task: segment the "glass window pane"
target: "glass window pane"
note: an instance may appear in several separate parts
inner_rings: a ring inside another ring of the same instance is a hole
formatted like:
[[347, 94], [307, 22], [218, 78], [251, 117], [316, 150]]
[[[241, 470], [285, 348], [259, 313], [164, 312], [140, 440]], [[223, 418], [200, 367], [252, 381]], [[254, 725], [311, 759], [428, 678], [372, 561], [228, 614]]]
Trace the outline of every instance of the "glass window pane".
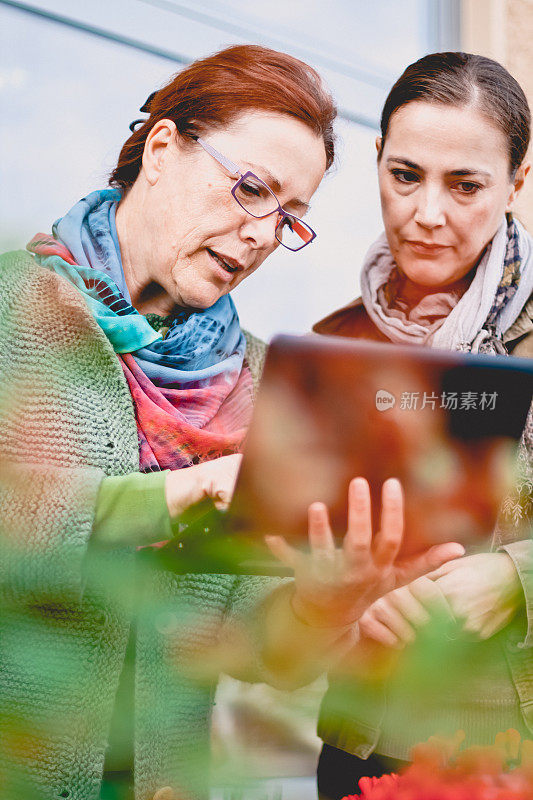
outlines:
[[35, 16], [0, 5], [0, 29], [2, 33], [0, 52], [0, 94], [3, 109], [10, 109], [0, 117], [0, 143], [2, 155], [0, 167], [0, 216], [2, 220], [1, 247], [23, 246], [36, 231], [49, 230], [53, 221], [89, 191], [105, 185], [122, 143], [129, 135], [128, 124], [140, 115], [139, 108], [151, 91], [166, 80], [180, 65]]
[[[367, 117], [376, 120], [389, 83], [404, 65], [431, 48], [428, 23], [431, 0], [384, 0], [374, 5], [362, 0], [336, 0], [326, 6], [318, 0], [271, 0], [250, 5], [242, 0], [201, 0], [197, 3], [168, 0], [115, 0], [111, 14], [104, 14], [104, 4], [75, 5], [68, 0], [42, 0], [40, 7], [95, 24], [119, 37], [122, 29], [140, 41], [155, 42], [199, 57], [212, 50], [243, 39], [243, 30], [256, 32], [256, 41], [282, 46], [300, 56], [302, 50], [316, 54], [316, 66], [330, 82], [341, 107], [347, 113], [337, 126], [340, 136], [337, 163], [313, 200], [313, 209], [306, 219], [317, 233], [316, 241], [296, 255], [280, 248], [254, 276], [239, 287], [236, 296], [243, 324], [265, 338], [280, 330], [306, 331], [317, 318], [358, 294], [358, 273], [364, 253], [381, 228], [375, 170], [375, 126], [354, 124], [349, 118]], [[0, 96], [9, 113], [0, 117], [0, 143], [3, 155], [0, 167], [0, 214], [3, 222], [0, 247], [22, 247], [37, 231], [49, 231], [53, 221], [91, 190], [105, 185], [121, 146], [129, 134], [128, 123], [141, 115], [138, 110], [150, 92], [167, 80], [180, 63], [0, 4]], [[211, 32], [208, 39], [185, 37], [180, 22], [186, 20]], [[357, 67], [368, 73], [368, 80], [351, 78], [350, 69]], [[161, 28], [163, 10], [176, 26]], [[151, 24], [133, 27], [132, 20], [143, 18]]]

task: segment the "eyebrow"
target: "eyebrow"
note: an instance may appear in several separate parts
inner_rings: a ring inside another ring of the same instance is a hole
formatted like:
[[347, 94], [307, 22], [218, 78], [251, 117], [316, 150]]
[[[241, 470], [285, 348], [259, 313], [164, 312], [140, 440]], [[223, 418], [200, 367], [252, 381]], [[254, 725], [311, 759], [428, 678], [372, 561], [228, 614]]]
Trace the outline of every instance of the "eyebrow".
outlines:
[[[476, 175], [481, 175], [489, 178], [491, 177], [491, 173], [478, 169], [472, 168], [462, 168], [460, 169], [452, 170], [446, 173], [447, 174], [456, 177]], [[415, 163], [403, 158], [395, 157], [389, 157], [387, 160], [387, 164], [394, 163], [399, 163], [405, 165], [411, 169], [423, 172], [423, 168]]]
[[[246, 166], [250, 167], [252, 172], [257, 170], [265, 175], [264, 181], [270, 185], [273, 191], [277, 194], [282, 191], [282, 184], [266, 167], [252, 162], [241, 162]], [[310, 205], [302, 200], [298, 199], [294, 199], [284, 204], [287, 206], [296, 206], [302, 209], [304, 213], [310, 209]]]

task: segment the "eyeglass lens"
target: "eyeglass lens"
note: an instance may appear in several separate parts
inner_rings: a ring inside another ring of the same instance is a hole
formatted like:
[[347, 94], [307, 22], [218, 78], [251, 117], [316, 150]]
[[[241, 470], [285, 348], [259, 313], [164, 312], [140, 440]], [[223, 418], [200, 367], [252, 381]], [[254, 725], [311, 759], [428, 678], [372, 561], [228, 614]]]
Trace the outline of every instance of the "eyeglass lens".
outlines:
[[[278, 200], [269, 187], [257, 177], [247, 173], [236, 185], [233, 193], [237, 201], [248, 213], [257, 218], [265, 217], [279, 209]], [[276, 238], [285, 246], [292, 250], [297, 250], [302, 248], [314, 238], [312, 230], [302, 221], [291, 215], [287, 215], [281, 220], [276, 229]]]
[[276, 238], [286, 247], [293, 251], [301, 249], [313, 239], [313, 233], [300, 219], [290, 216], [285, 216], [276, 229]]
[[258, 217], [264, 217], [273, 212], [278, 208], [278, 203], [277, 199], [268, 186], [257, 178], [247, 175], [245, 178], [239, 181], [235, 188], [235, 197], [244, 209], [253, 216]]

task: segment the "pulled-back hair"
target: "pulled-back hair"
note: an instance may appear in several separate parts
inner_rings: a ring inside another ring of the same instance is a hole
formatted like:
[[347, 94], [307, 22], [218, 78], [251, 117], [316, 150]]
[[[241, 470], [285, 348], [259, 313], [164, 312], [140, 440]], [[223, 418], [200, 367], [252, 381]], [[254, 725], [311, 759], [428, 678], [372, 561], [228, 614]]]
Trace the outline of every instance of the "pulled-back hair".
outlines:
[[151, 96], [141, 110], [149, 112], [149, 118], [133, 131], [122, 147], [117, 164], [110, 176], [109, 183], [126, 189], [134, 183], [140, 171], [146, 138], [154, 125], [162, 119], [172, 119], [182, 137], [197, 137], [208, 130], [226, 126], [244, 112], [257, 110], [288, 115], [299, 119], [324, 140], [327, 169], [333, 164], [335, 143], [333, 129], [336, 108], [331, 96], [324, 86], [318, 73], [305, 63], [287, 54], [256, 45], [236, 45], [194, 62], [178, 73], [165, 85]]
[[511, 176], [515, 173], [526, 155], [530, 138], [531, 114], [525, 94], [519, 84], [501, 64], [484, 56], [460, 52], [442, 52], [428, 55], [407, 67], [390, 91], [384, 105], [381, 120], [382, 145], [385, 140], [391, 118], [396, 111], [414, 100], [456, 106], [475, 106], [503, 131], [507, 142]]

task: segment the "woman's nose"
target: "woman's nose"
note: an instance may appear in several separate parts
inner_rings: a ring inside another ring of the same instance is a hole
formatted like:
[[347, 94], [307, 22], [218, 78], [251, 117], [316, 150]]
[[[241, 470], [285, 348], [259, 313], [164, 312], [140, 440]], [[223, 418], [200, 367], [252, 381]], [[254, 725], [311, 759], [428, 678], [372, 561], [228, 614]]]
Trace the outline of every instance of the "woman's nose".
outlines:
[[417, 206], [414, 219], [416, 223], [425, 228], [430, 229], [443, 226], [446, 221], [444, 206], [444, 199], [438, 190], [430, 188], [426, 188], [417, 193]]
[[278, 243], [276, 236], [276, 229], [279, 219], [279, 215], [274, 213], [264, 218], [255, 218], [248, 214], [240, 229], [240, 235], [256, 249], [267, 249], [276, 247]]

